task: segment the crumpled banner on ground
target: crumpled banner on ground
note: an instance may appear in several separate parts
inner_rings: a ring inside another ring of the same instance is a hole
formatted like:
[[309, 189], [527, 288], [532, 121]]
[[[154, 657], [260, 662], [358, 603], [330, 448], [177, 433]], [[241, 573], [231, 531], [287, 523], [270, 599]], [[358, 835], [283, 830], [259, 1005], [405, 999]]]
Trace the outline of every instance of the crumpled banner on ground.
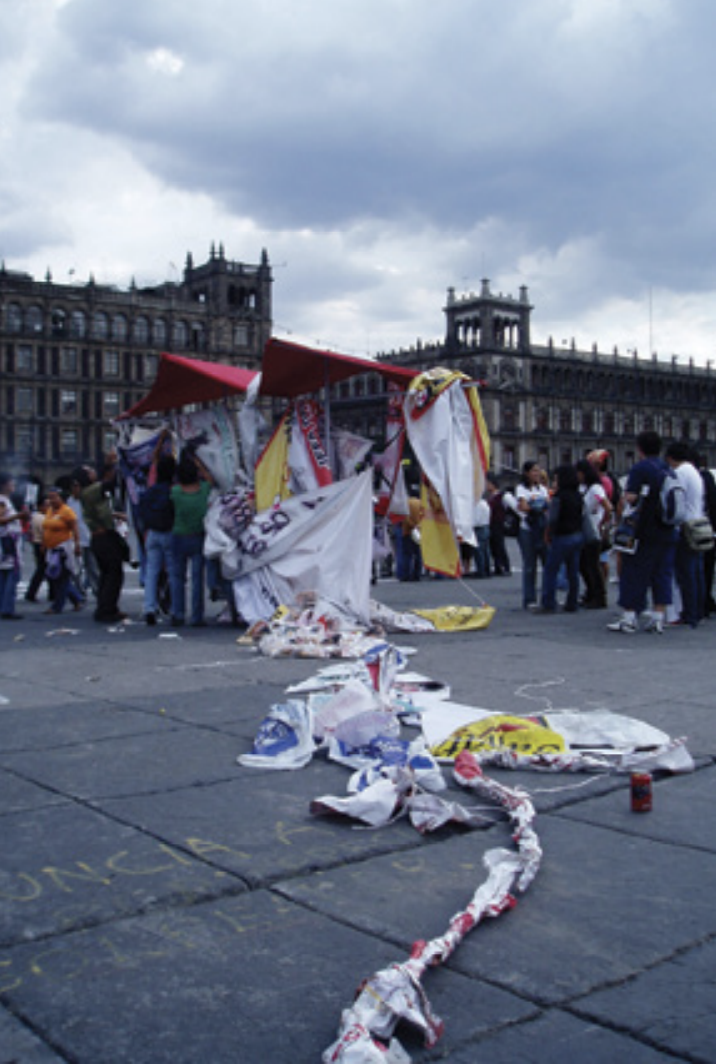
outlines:
[[682, 739], [674, 740], [663, 731], [641, 721], [605, 710], [582, 711], [552, 711], [534, 716], [510, 716], [445, 701], [438, 707], [427, 707], [421, 718], [423, 733], [429, 749], [440, 761], [451, 762], [464, 750], [472, 751], [482, 763], [505, 768], [533, 769], [543, 771], [629, 771], [642, 766], [672, 772], [692, 772], [694, 765]]
[[445, 632], [476, 630], [480, 630], [488, 627], [494, 617], [495, 609], [487, 605], [479, 607], [452, 606], [430, 609], [416, 609], [415, 613], [431, 623], [436, 631]]
[[273, 706], [261, 725], [254, 741], [251, 752], [237, 757], [238, 763], [247, 767], [276, 769], [278, 770], [304, 768], [312, 759], [315, 747], [313, 739], [313, 718], [310, 708], [302, 700], [291, 700], [285, 703]]
[[[406, 1060], [411, 1060], [392, 1036], [399, 1022], [405, 1022], [420, 1031], [428, 1048], [434, 1046], [443, 1033], [444, 1023], [433, 1011], [421, 980], [427, 970], [448, 960], [467, 934], [487, 918], [495, 918], [516, 905], [512, 890], [526, 891], [538, 871], [541, 854], [538, 838], [532, 826], [535, 815], [534, 807], [523, 791], [509, 789], [484, 776], [473, 754], [464, 753], [455, 767], [455, 779], [465, 787], [502, 807], [513, 822], [516, 852], [498, 848], [488, 851], [482, 860], [489, 874], [464, 910], [453, 916], [444, 934], [428, 942], [417, 941], [408, 960], [377, 972], [360, 985], [356, 999], [342, 1014], [337, 1039], [322, 1055], [322, 1064], [369, 1064], [382, 1058], [375, 1053], [401, 1050]], [[384, 1043], [391, 1038], [390, 1048]]]

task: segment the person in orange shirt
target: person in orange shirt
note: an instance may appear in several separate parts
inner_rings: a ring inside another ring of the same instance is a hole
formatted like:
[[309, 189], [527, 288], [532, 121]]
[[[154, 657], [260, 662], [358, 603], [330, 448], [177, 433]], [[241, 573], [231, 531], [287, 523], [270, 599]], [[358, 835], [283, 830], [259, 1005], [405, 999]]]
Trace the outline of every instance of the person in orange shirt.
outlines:
[[74, 511], [66, 504], [59, 488], [53, 487], [47, 491], [48, 506], [43, 525], [43, 549], [45, 553], [46, 573], [52, 585], [53, 602], [47, 614], [60, 614], [68, 597], [72, 601], [75, 611], [81, 609], [84, 601], [74, 582], [74, 575], [76, 571], [76, 561], [81, 555], [78, 521]]

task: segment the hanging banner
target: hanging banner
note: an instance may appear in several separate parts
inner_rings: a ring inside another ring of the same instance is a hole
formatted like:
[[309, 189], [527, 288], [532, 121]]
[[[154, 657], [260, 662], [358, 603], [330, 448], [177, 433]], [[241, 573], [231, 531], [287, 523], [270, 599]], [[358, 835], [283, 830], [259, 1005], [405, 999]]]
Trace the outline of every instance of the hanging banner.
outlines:
[[379, 472], [380, 480], [377, 494], [381, 505], [381, 511], [396, 516], [408, 515], [405, 480], [401, 464], [405, 437], [405, 428], [403, 420], [403, 392], [397, 385], [391, 382], [388, 386], [388, 407], [386, 419], [386, 446], [383, 452], [375, 457], [374, 468]]
[[424, 566], [431, 570], [454, 578], [460, 575], [461, 569], [459, 548], [440, 498], [431, 486], [424, 479], [421, 485], [421, 501], [423, 516], [420, 525], [420, 544]]
[[303, 399], [295, 402], [292, 422], [288, 458], [290, 474], [290, 486], [292, 494], [300, 494], [331, 483], [333, 479], [330, 467], [330, 462], [323, 443], [322, 426], [320, 408], [314, 400]]
[[483, 494], [486, 473], [490, 458], [490, 442], [475, 386], [465, 387], [469, 379], [463, 374], [438, 367], [415, 378], [408, 387], [404, 404], [406, 429], [409, 440], [423, 473], [439, 497], [456, 542], [475, 545], [473, 522], [474, 506]]
[[233, 580], [267, 569], [269, 573], [262, 576], [262, 596], [269, 585], [284, 605], [292, 606], [301, 592], [314, 592], [339, 605], [367, 624], [370, 614], [370, 584], [372, 560], [373, 521], [371, 474], [369, 470], [360, 475], [298, 496], [289, 497], [271, 510], [258, 513], [238, 537], [236, 549], [224, 555], [223, 566], [224, 576]]
[[178, 413], [175, 417], [175, 429], [184, 449], [188, 449], [194, 453], [210, 473], [220, 491], [228, 491], [235, 485], [238, 466], [238, 450], [235, 429], [231, 418], [224, 404], [216, 404], [210, 409], [197, 411], [190, 413]]
[[260, 512], [267, 510], [290, 495], [288, 460], [291, 411], [283, 415], [271, 438], [258, 459], [255, 470], [256, 510]]

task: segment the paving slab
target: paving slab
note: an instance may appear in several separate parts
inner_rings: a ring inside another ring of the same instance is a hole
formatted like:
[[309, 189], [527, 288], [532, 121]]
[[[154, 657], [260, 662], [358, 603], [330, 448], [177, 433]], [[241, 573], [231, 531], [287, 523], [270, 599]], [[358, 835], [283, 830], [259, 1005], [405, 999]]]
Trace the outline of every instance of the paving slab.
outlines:
[[236, 767], [235, 779], [199, 788], [185, 788], [117, 800], [103, 799], [97, 802], [105, 811], [125, 822], [133, 824], [174, 845], [184, 846], [189, 835], [203, 839], [202, 854], [214, 865], [237, 874], [254, 886], [347, 862], [363, 862], [373, 855], [431, 846], [403, 819], [384, 832], [357, 827], [339, 819], [310, 816], [310, 801], [321, 794], [345, 794], [346, 769], [331, 763], [317, 760], [308, 770], [278, 773]]
[[46, 1044], [39, 1039], [19, 1020], [4, 1008], [0, 1006], [0, 1060], [5, 1064], [61, 1064], [66, 1059], [59, 1056]]
[[48, 750], [0, 754], [0, 764], [33, 781], [47, 785], [64, 794], [83, 799], [134, 794], [148, 794], [161, 790], [202, 785], [231, 777], [234, 770], [235, 755], [230, 737], [206, 729], [194, 728], [167, 721], [164, 728], [135, 735], [123, 736]]
[[713, 940], [680, 952], [665, 962], [636, 976], [624, 984], [592, 994], [576, 1003], [574, 1008], [585, 1017], [600, 1021], [661, 1046], [684, 1059], [716, 1063], [716, 1013], [715, 1002], [716, 944]]
[[54, 748], [98, 741], [123, 735], [136, 735], [158, 730], [166, 730], [166, 724], [157, 713], [138, 712], [97, 699], [88, 701], [72, 700], [64, 703], [14, 709], [7, 707], [0, 708], [0, 752], [6, 753]]
[[[395, 950], [373, 938], [262, 890], [247, 896], [195, 906], [190, 913], [162, 912], [65, 937], [58, 943], [20, 946], [3, 953], [0, 995], [20, 1016], [31, 1017], [34, 1028], [52, 1035], [55, 1045], [70, 1058], [100, 1064], [194, 1064], [198, 1061], [232, 1064], [257, 1064], [264, 1061], [315, 1062], [336, 1037], [341, 1011], [350, 1004], [364, 972], [392, 964]], [[454, 1040], [469, 1038], [536, 1013], [534, 1007], [509, 994], [453, 972], [440, 971], [431, 982], [430, 999]], [[408, 1030], [405, 1042], [416, 1061], [426, 1058], [420, 1043]]]
[[716, 766], [712, 763], [693, 774], [657, 779], [652, 783], [653, 807], [651, 812], [634, 814], [626, 797], [616, 793], [597, 800], [588, 800], [561, 811], [565, 817], [610, 828], [616, 831], [671, 843], [680, 846], [706, 850], [716, 855], [716, 818], [709, 813], [716, 805]]
[[[536, 821], [544, 856], [541, 871], [514, 911], [483, 925], [467, 937], [449, 963], [457, 969], [547, 1005], [562, 1003], [605, 984], [625, 979], [716, 931], [716, 911], [710, 891], [691, 893], [688, 906], [674, 906], [686, 883], [716, 883], [716, 858], [711, 853], [667, 845], [582, 823], [576, 832], [573, 823], [549, 814]], [[486, 876], [480, 860], [487, 849], [503, 843], [496, 829], [398, 855], [374, 858], [367, 869], [358, 865], [317, 874], [309, 883], [299, 880], [282, 883], [278, 889], [289, 896], [378, 936], [391, 936], [409, 949], [414, 940], [442, 934], [454, 912], [463, 909]]]
[[46, 788], [26, 780], [7, 770], [0, 768], [0, 793], [2, 797], [2, 807], [0, 811], [0, 832], [2, 828], [2, 818], [10, 813], [42, 808], [66, 803], [68, 799]]
[[2, 867], [0, 871], [0, 939], [4, 944], [65, 933], [70, 929], [102, 923], [158, 905], [186, 906], [198, 899], [247, 889], [237, 875], [210, 865], [201, 857], [202, 839], [186, 838], [181, 847], [174, 847], [98, 812], [71, 802], [63, 805], [9, 814], [0, 818], [2, 837]]
[[670, 1053], [664, 1053], [623, 1034], [586, 1020], [576, 1018], [560, 1010], [551, 1009], [535, 1018], [526, 1020], [497, 1032], [491, 1032], [467, 1046], [461, 1047], [449, 1054], [450, 1064], [476, 1064], [481, 1061], [488, 1061], [492, 1064], [543, 1064], [548, 1061], [552, 1064], [575, 1064], [580, 1061], [589, 1064], [616, 1064], [621, 1061], [630, 1064], [664, 1064], [675, 1059]]

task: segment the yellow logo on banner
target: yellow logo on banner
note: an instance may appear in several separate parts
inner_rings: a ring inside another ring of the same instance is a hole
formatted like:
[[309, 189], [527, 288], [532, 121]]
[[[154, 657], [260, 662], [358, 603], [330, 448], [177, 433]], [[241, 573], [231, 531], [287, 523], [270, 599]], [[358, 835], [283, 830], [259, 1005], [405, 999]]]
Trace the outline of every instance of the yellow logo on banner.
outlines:
[[566, 749], [564, 737], [554, 731], [539, 719], [496, 714], [459, 728], [439, 744], [431, 748], [431, 753], [439, 759], [454, 760], [465, 749], [477, 755], [481, 752], [507, 749], [523, 755], [563, 753]]

